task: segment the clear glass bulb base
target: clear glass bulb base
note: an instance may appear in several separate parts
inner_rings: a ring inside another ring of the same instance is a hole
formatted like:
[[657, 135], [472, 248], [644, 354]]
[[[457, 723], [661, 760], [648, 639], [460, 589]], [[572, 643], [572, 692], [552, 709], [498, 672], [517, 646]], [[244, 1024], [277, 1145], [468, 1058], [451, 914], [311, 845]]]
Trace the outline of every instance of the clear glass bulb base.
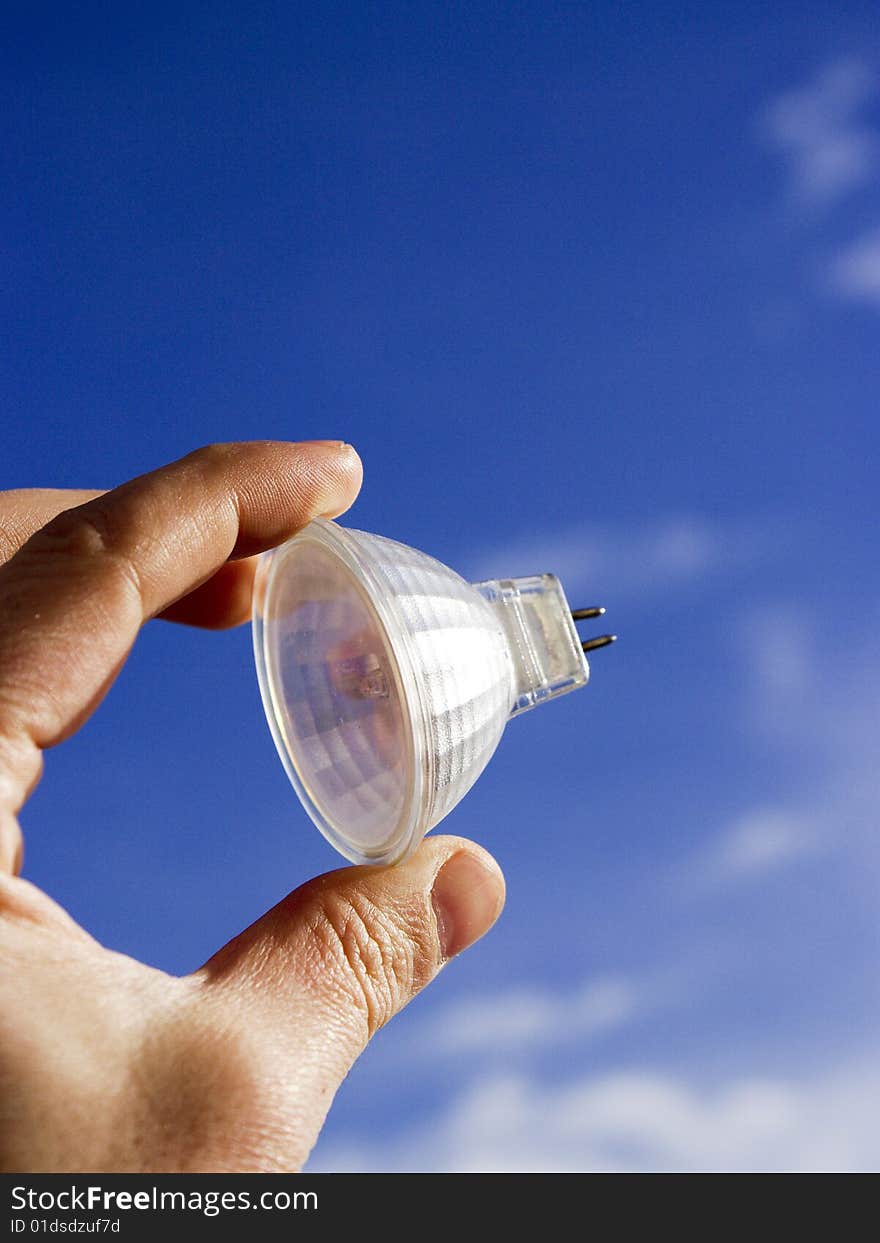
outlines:
[[487, 581], [474, 585], [496, 612], [507, 638], [514, 669], [515, 698], [511, 711], [513, 717], [551, 699], [586, 685], [590, 672], [562, 585], [556, 575], [545, 574], [528, 577]]

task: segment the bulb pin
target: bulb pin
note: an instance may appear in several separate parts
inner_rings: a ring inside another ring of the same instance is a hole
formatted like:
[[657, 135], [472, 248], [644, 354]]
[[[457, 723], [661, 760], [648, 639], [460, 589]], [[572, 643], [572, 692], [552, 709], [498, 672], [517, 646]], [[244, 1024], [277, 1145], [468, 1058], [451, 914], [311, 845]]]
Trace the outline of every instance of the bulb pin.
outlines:
[[599, 636], [582, 642], [582, 649], [585, 653], [605, 647], [616, 641], [617, 636], [613, 634], [606, 634], [608, 635]]
[[[583, 620], [594, 619], [604, 616], [606, 609], [599, 606], [571, 610], [572, 619], [576, 622]], [[609, 634], [589, 639], [582, 642], [582, 648], [585, 653], [607, 646], [616, 641], [617, 635]]]

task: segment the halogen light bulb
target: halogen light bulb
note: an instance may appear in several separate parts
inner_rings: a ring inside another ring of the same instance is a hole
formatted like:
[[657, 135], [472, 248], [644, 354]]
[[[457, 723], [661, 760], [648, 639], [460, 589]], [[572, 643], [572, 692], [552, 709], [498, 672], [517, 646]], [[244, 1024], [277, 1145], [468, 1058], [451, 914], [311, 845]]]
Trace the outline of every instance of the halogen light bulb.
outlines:
[[281, 760], [302, 803], [321, 833], [347, 858], [358, 863], [392, 864], [405, 858], [466, 793], [488, 762], [510, 717], [587, 683], [590, 671], [585, 652], [613, 641], [611, 635], [581, 643], [574, 621], [603, 614], [599, 608], [571, 612], [559, 581], [551, 574], [472, 585], [432, 557], [384, 537], [344, 528], [326, 519], [316, 519], [290, 540], [261, 557], [254, 591], [254, 646], [263, 704]]

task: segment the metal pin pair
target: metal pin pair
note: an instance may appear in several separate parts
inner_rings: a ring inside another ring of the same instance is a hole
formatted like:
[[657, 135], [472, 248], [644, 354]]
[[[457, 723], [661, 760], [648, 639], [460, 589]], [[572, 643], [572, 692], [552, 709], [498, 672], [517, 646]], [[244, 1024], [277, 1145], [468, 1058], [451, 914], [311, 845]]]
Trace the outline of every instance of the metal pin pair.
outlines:
[[[582, 642], [582, 648], [585, 653], [607, 646], [616, 640], [617, 636], [613, 634], [606, 634]], [[604, 607], [592, 607], [590, 608], [572, 610], [572, 617], [575, 622], [583, 620], [598, 618], [604, 615], [606, 611]]]

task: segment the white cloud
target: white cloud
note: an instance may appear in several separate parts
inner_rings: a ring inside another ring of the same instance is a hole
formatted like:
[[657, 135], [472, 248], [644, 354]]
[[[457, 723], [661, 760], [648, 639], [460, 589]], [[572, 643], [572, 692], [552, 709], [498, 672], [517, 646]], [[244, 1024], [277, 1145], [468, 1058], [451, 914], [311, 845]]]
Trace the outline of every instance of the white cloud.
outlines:
[[880, 306], [880, 229], [875, 229], [846, 248], [832, 260], [829, 270], [829, 284], [832, 291], [844, 299], [865, 302]]
[[763, 554], [777, 538], [770, 524], [722, 527], [699, 516], [666, 516], [647, 527], [630, 530], [580, 523], [508, 541], [471, 559], [468, 576], [472, 581], [549, 572], [558, 575], [573, 605], [605, 595], [616, 602], [625, 596], [643, 596], [691, 582], [698, 582], [720, 572], [728, 574]]
[[437, 1116], [386, 1143], [350, 1143], [320, 1150], [310, 1169], [369, 1171], [656, 1171], [871, 1171], [880, 1164], [880, 1134], [876, 1122], [876, 1103], [880, 1096], [880, 1065], [873, 1061], [848, 1063], [824, 1075], [792, 1078], [745, 1076], [711, 1088], [679, 1074], [654, 1070], [632, 1070], [576, 1077], [560, 1084], [545, 1084], [533, 1076], [498, 1075], [473, 1084]]
[[755, 879], [829, 850], [857, 852], [862, 864], [876, 864], [878, 810], [880, 806], [880, 766], [877, 762], [877, 738], [880, 733], [880, 671], [873, 653], [874, 640], [849, 636], [831, 663], [825, 657], [825, 647], [802, 606], [777, 603], [763, 606], [754, 603], [742, 622], [738, 642], [743, 662], [746, 712], [743, 721], [764, 756], [775, 751], [787, 761], [797, 760], [801, 776], [795, 793], [743, 809], [731, 822], [706, 839], [684, 866], [672, 868], [672, 886], [682, 892]]
[[787, 808], [768, 807], [752, 809], [740, 817], [716, 838], [689, 869], [698, 885], [713, 885], [756, 878], [785, 866], [800, 858], [815, 853], [821, 846], [821, 840], [809, 819]]
[[818, 206], [831, 204], [867, 181], [877, 165], [880, 148], [878, 137], [861, 115], [878, 88], [876, 77], [865, 64], [855, 60], [845, 60], [827, 66], [807, 86], [780, 94], [766, 106], [760, 117], [760, 130], [765, 141], [783, 153], [789, 163], [792, 195], [799, 202]]
[[860, 626], [844, 626], [845, 618], [837, 623], [832, 654], [824, 621], [819, 619], [815, 608], [795, 603], [753, 604], [741, 622], [738, 642], [744, 670], [745, 725], [764, 749], [768, 746], [808, 760], [809, 769], [826, 792], [841, 786], [851, 790], [856, 773], [875, 777], [874, 789], [880, 793], [880, 767], [877, 763], [877, 738], [880, 731], [880, 665], [876, 657], [876, 608], [865, 609], [866, 621]]
[[763, 705], [782, 702], [789, 704], [793, 698], [800, 698], [808, 693], [817, 663], [816, 643], [811, 624], [804, 616], [804, 607], [795, 603], [771, 603], [763, 605], [754, 602], [741, 626], [740, 647], [747, 674], [746, 684], [752, 701], [757, 700]]
[[581, 1042], [617, 1027], [630, 1019], [643, 999], [633, 982], [619, 977], [606, 977], [588, 982], [570, 994], [554, 994], [546, 990], [522, 988], [457, 1003], [444, 1010], [441, 1023], [432, 1025], [433, 1034], [418, 1042], [419, 1057], [428, 1049], [431, 1056], [456, 1056], [462, 1053], [486, 1052], [496, 1054], [532, 1048], [536, 1046], [575, 1040]]
[[796, 761], [799, 773], [797, 788], [780, 797], [745, 807], [731, 822], [709, 834], [689, 857], [671, 867], [668, 878], [671, 891], [679, 895], [700, 894], [728, 884], [743, 884], [818, 856], [847, 853], [853, 861], [861, 884], [872, 885], [880, 874], [877, 826], [880, 815], [880, 765], [877, 760], [877, 740], [880, 735], [880, 669], [874, 656], [874, 636], [841, 638], [833, 663], [827, 660], [814, 623], [800, 606], [778, 604], [752, 605], [738, 637], [745, 675], [745, 724], [766, 761], [767, 753], [779, 753], [786, 767]]

